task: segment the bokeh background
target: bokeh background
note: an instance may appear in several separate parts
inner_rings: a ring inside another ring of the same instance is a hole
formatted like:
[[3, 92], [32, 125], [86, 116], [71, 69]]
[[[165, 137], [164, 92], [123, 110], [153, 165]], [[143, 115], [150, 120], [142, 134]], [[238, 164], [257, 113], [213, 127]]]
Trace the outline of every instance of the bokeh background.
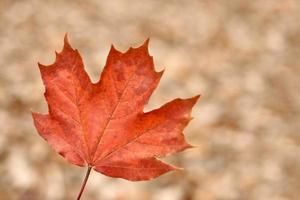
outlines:
[[44, 64], [51, 64], [54, 60], [54, 51], [61, 51], [64, 34], [68, 32], [71, 44], [81, 52], [86, 68], [93, 81], [97, 81], [112, 42], [121, 51], [141, 45], [146, 38], [150, 37], [150, 52], [154, 57], [157, 70], [165, 68], [165, 73], [158, 88], [150, 100], [147, 110], [153, 109], [176, 97], [186, 98], [201, 93], [202, 97], [193, 111], [194, 119], [185, 131], [188, 141], [198, 147], [167, 158], [170, 163], [186, 168], [184, 172], [172, 172], [151, 181], [135, 183], [123, 180], [106, 177], [93, 171], [82, 199], [91, 200], [260, 200], [295, 200], [300, 198], [300, 80], [300, 2], [291, 0], [254, 0], [250, 1], [236, 0], [163, 0], [159, 1], [129, 0], [106, 1], [96, 0], [50, 1], [30, 0], [0, 0], [0, 200], [54, 200], [75, 199], [85, 173], [85, 169], [70, 165], [49, 147], [47, 143], [37, 134], [32, 122], [30, 111], [48, 112], [43, 95], [44, 90], [37, 65], [38, 61]]

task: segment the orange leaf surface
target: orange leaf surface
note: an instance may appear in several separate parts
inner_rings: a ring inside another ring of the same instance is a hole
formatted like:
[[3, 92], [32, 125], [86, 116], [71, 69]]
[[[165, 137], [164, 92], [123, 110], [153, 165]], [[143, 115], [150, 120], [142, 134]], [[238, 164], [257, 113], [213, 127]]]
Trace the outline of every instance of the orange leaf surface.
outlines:
[[143, 108], [158, 84], [163, 73], [155, 71], [152, 57], [148, 54], [148, 39], [140, 48], [131, 48], [125, 53], [119, 52], [112, 46], [99, 82], [93, 84], [84, 68], [82, 59], [78, 51], [73, 49], [65, 36], [63, 51], [56, 54], [56, 59], [53, 65], [46, 66], [39, 64], [41, 75], [46, 89], [45, 96], [48, 104], [49, 114], [33, 113], [34, 124], [38, 132], [52, 147], [56, 151], [71, 163], [80, 166], [88, 166], [99, 172], [108, 176], [122, 178], [133, 181], [149, 180], [177, 168], [156, 159], [192, 147], [185, 141], [183, 130], [191, 119], [190, 113], [199, 96], [188, 99], [176, 99], [155, 110], [144, 113]]

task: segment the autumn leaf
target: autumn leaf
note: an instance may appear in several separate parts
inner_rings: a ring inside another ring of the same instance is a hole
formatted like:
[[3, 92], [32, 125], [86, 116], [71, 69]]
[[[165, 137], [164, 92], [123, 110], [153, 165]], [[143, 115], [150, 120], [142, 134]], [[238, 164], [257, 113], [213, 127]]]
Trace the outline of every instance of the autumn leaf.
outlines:
[[148, 39], [140, 48], [130, 48], [126, 53], [121, 53], [112, 46], [109, 53], [105, 67], [98, 82], [93, 84], [84, 68], [83, 62], [78, 50], [74, 50], [65, 36], [63, 51], [56, 54], [56, 59], [53, 65], [46, 66], [38, 64], [46, 90], [44, 94], [48, 104], [49, 114], [33, 113], [34, 124], [38, 132], [52, 147], [56, 151], [71, 163], [80, 166], [87, 166], [107, 176], [121, 178], [133, 181], [149, 180], [170, 171], [178, 168], [156, 159], [192, 147], [185, 141], [183, 130], [191, 120], [190, 113], [199, 96], [188, 99], [176, 99], [155, 110], [144, 113], [143, 108], [158, 84], [163, 73], [155, 71], [152, 57], [148, 53]]

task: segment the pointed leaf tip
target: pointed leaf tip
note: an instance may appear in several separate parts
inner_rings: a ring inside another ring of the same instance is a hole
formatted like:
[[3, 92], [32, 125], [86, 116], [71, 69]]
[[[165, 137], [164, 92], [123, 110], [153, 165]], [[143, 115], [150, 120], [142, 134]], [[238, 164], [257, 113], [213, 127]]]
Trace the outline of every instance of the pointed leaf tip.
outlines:
[[148, 48], [149, 46], [150, 38], [147, 38], [143, 44], [142, 46], [144, 46]]
[[147, 38], [144, 42], [140, 48], [144, 50], [148, 55], [149, 53], [149, 46], [150, 38]]
[[172, 170], [181, 171], [185, 170], [183, 169], [185, 168], [174, 166], [172, 166]]
[[156, 72], [161, 76], [165, 73], [165, 69], [160, 70], [162, 71]]
[[191, 98], [194, 104], [198, 101], [201, 96], [200, 94], [198, 95], [197, 95]]
[[40, 70], [42, 70], [46, 68], [46, 65], [41, 64], [39, 61], [38, 63], [37, 63]]
[[65, 33], [64, 40], [65, 43], [68, 42], [68, 33]]
[[117, 55], [121, 53], [115, 48], [115, 47], [112, 43], [111, 45], [111, 49], [110, 47], [109, 55], [111, 55], [112, 54], [113, 55]]
[[64, 44], [63, 51], [68, 49], [72, 49], [72, 48], [69, 42], [68, 34], [66, 33], [64, 37]]

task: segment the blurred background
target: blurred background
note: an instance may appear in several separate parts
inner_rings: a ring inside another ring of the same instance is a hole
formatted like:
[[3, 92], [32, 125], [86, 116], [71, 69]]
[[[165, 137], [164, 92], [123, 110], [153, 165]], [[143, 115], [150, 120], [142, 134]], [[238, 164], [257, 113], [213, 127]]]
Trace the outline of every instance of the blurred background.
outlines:
[[93, 171], [82, 199], [89, 200], [246, 200], [297, 200], [300, 195], [300, 49], [300, 1], [286, 0], [255, 0], [251, 1], [235, 0], [226, 1], [218, 0], [167, 0], [156, 1], [132, 0], [102, 1], [92, 0], [80, 1], [0, 0], [0, 200], [54, 200], [75, 199], [86, 170], [69, 164], [63, 158], [53, 151], [34, 129], [30, 111], [48, 112], [43, 94], [44, 89], [37, 66], [38, 61], [44, 64], [54, 63], [54, 51], [61, 51], [64, 34], [68, 32], [71, 44], [81, 52], [86, 68], [93, 81], [97, 81], [112, 43], [121, 51], [127, 50], [130, 46], [137, 47], [150, 36], [150, 52], [153, 56], [157, 70], [166, 70], [159, 86], [151, 98], [145, 110], [151, 110], [176, 97], [186, 98], [201, 93], [202, 97], [193, 111], [194, 119], [185, 130], [188, 141], [198, 147], [167, 158], [168, 162], [185, 168], [184, 172], [171, 172], [149, 182], [132, 182], [106, 177]]

